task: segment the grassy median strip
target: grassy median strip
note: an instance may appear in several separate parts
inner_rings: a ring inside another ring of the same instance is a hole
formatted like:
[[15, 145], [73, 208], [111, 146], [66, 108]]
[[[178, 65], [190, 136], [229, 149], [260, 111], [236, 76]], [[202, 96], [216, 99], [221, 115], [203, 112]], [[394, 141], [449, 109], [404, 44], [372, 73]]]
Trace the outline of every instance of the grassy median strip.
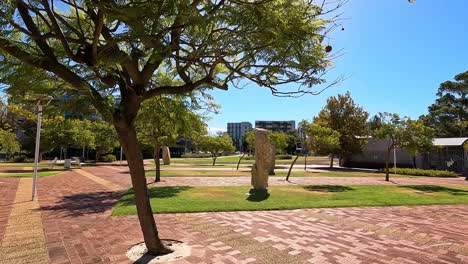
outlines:
[[[154, 213], [212, 212], [217, 211], [242, 211], [265, 210], [279, 210], [290, 209], [344, 207], [414, 205], [468, 204], [468, 186], [403, 185], [399, 186], [370, 186], [366, 185], [356, 186], [328, 185], [307, 185], [305, 186], [273, 186], [269, 187], [270, 196], [266, 199], [248, 195], [249, 186], [205, 187], [155, 187], [150, 189], [151, 203]], [[130, 189], [113, 208], [113, 216], [136, 214], [133, 191]]]
[[[0, 173], [0, 177], [33, 177], [33, 172], [12, 172], [10, 173]], [[38, 177], [42, 177], [55, 175], [60, 173], [65, 171], [63, 170], [52, 170], [50, 171], [38, 171]]]
[[[161, 177], [250, 177], [251, 174], [250, 171], [224, 170], [164, 170], [164, 167], [161, 173]], [[291, 173], [291, 178], [298, 177], [371, 177], [384, 178], [385, 174], [374, 172], [346, 171], [328, 171], [326, 172], [296, 171]], [[276, 171], [275, 175], [269, 177], [286, 177], [287, 173], [286, 171]], [[400, 175], [395, 175], [391, 174], [392, 179], [393, 177], [401, 178], [413, 178], [420, 177], [422, 176]], [[146, 173], [147, 177], [154, 177], [155, 173], [154, 168], [146, 168], [149, 169]]]

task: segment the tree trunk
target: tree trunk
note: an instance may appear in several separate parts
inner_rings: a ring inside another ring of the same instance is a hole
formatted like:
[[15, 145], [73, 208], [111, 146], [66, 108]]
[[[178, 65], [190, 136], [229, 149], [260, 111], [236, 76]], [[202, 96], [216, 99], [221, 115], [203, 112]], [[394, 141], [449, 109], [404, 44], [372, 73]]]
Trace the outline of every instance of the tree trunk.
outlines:
[[386, 178], [384, 179], [387, 181], [389, 181], [389, 162], [391, 150], [391, 148], [388, 148], [387, 153], [385, 167]]
[[155, 146], [154, 153], [155, 171], [156, 171], [155, 182], [160, 182], [160, 146], [158, 145], [159, 146]]
[[239, 168], [239, 164], [240, 166], [241, 161], [245, 155], [245, 153], [243, 153], [243, 154], [240, 158], [238, 162], [236, 170], [240, 169]]
[[286, 181], [289, 181], [289, 178], [293, 167], [299, 157], [299, 154], [298, 154], [292, 163], [289, 169], [286, 179]]
[[334, 162], [334, 155], [331, 155], [330, 160], [330, 168], [333, 168]]
[[304, 170], [307, 170], [307, 154], [305, 154], [304, 157]]
[[145, 173], [142, 154], [140, 145], [137, 139], [136, 131], [133, 122], [119, 117], [114, 117], [114, 125], [119, 136], [120, 143], [121, 143], [125, 152], [131, 176], [132, 186], [134, 191], [135, 201], [138, 217], [146, 246], [150, 255], [160, 255], [172, 252], [164, 246], [158, 236], [158, 233], [151, 206], [149, 199], [149, 195]]
[[213, 161], [212, 166], [215, 166], [216, 161], [217, 157], [218, 156], [213, 156]]

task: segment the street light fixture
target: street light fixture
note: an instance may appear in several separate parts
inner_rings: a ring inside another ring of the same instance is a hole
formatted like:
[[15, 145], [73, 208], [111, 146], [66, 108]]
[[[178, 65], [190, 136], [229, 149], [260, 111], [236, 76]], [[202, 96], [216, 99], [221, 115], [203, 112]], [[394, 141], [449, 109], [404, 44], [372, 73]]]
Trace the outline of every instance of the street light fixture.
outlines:
[[40, 139], [41, 130], [42, 114], [43, 104], [41, 103], [45, 100], [48, 99], [48, 101], [43, 106], [47, 106], [52, 100], [52, 96], [46, 96], [39, 98], [37, 101], [37, 123], [36, 138], [35, 147], [34, 168], [33, 184], [32, 195], [32, 200], [34, 201], [37, 195], [37, 182], [38, 162], [39, 157]]

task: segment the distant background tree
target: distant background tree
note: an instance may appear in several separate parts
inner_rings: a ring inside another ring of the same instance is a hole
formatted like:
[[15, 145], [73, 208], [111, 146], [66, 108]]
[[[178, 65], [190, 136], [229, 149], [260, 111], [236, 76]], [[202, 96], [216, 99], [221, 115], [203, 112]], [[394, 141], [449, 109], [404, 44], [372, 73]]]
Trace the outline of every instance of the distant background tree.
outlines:
[[96, 161], [100, 161], [104, 155], [112, 155], [114, 149], [120, 146], [117, 133], [113, 127], [109, 123], [102, 121], [96, 121], [91, 123], [90, 129], [94, 135], [95, 139]]
[[82, 148], [82, 154], [81, 156], [83, 160], [90, 158], [86, 156], [86, 148], [91, 149], [95, 149], [96, 136], [95, 135], [92, 130], [93, 122], [95, 122], [96, 121], [84, 120], [80, 120], [76, 119], [72, 121], [74, 128], [75, 126], [78, 130], [75, 135], [75, 141], [76, 139], [75, 146], [81, 148]]
[[402, 146], [412, 157], [412, 161], [413, 167], [416, 167], [416, 163], [415, 160], [417, 155], [426, 154], [433, 149], [433, 141], [435, 133], [434, 129], [430, 127], [425, 125], [423, 120], [418, 120], [406, 119], [404, 125], [404, 132], [402, 136]]
[[374, 120], [379, 120], [379, 125], [377, 125], [375, 130], [372, 131], [373, 136], [377, 138], [387, 140], [385, 164], [385, 177], [386, 181], [389, 181], [389, 164], [391, 152], [393, 148], [401, 147], [403, 138], [405, 131], [404, 121], [400, 117], [397, 113], [390, 113], [384, 112], [386, 113], [378, 113]]
[[427, 122], [425, 123], [436, 129], [436, 135], [439, 137], [464, 137], [468, 136], [468, 71], [455, 75], [455, 81], [447, 81], [441, 84], [436, 95], [437, 97], [436, 102], [429, 107], [429, 114], [422, 118]]
[[172, 97], [160, 96], [148, 100], [143, 103], [137, 118], [137, 126], [139, 139], [142, 143], [150, 146], [153, 150], [153, 154], [156, 170], [155, 182], [160, 182], [160, 150], [161, 146], [171, 146], [175, 145], [177, 139], [181, 137], [188, 139], [192, 139], [197, 137], [206, 133], [206, 125], [200, 115], [195, 112], [199, 107], [188, 102], [183, 97], [177, 96]]
[[8, 160], [11, 154], [12, 154], [16, 153], [20, 151], [20, 145], [18, 140], [16, 136], [13, 132], [6, 130], [0, 129], [0, 151], [6, 154], [6, 159]]
[[[5, 67], [14, 79], [26, 72], [32, 84], [38, 81], [56, 83], [49, 91], [38, 90], [32, 85], [27, 86], [33, 94], [53, 94], [63, 89], [60, 85], [65, 83], [87, 98], [104, 119], [113, 124], [124, 150], [130, 170], [138, 215], [149, 254], [158, 255], [170, 252], [162, 243], [159, 238], [150, 203], [141, 149], [135, 128], [135, 121], [142, 102], [156, 96], [166, 94], [186, 94], [196, 90], [219, 88], [226, 91], [229, 86], [243, 85], [246, 80], [267, 88], [274, 94], [280, 96], [315, 94], [314, 86], [325, 82], [323, 75], [331, 64], [324, 41], [329, 30], [336, 25], [336, 17], [330, 14], [342, 5], [342, 1], [334, 1], [317, 3], [301, 0], [279, 1], [259, 1], [254, 4], [249, 1], [138, 1], [27, 1], [3, 1], [0, 6], [0, 49]], [[170, 85], [159, 83], [158, 72], [165, 72], [178, 83]], [[15, 71], [15, 65], [25, 65], [35, 67], [37, 75], [30, 71]], [[293, 90], [287, 90], [290, 83], [297, 83]], [[7, 83], [13, 80], [0, 77]]]
[[244, 141], [246, 145], [246, 150], [247, 148], [250, 154], [251, 152], [254, 156], [255, 146], [255, 135], [254, 130], [249, 130], [251, 131], [247, 131], [244, 137], [245, 139]]
[[333, 158], [337, 156], [341, 159], [350, 155], [362, 152], [367, 143], [366, 137], [368, 136], [369, 132], [368, 130], [367, 119], [369, 115], [364, 109], [355, 103], [348, 91], [345, 95], [339, 94], [337, 97], [333, 96], [328, 99], [325, 107], [319, 112], [318, 116], [313, 119], [313, 123], [320, 123], [321, 126], [326, 127], [338, 132], [340, 136], [340, 147], [339, 152], [331, 155], [331, 163], [333, 167]]
[[213, 161], [212, 165], [215, 166], [216, 160], [221, 154], [226, 153], [231, 153], [235, 151], [235, 147], [230, 136], [226, 134], [215, 136], [202, 136], [197, 139], [196, 143], [199, 148], [203, 151], [208, 152], [212, 155]]
[[[331, 157], [335, 156], [339, 155], [341, 153], [340, 140], [340, 133], [318, 122], [315, 122], [310, 124], [303, 123], [303, 128], [307, 137], [307, 146], [314, 154], [319, 155], [326, 155]], [[333, 167], [333, 159], [331, 158], [330, 161], [330, 167]]]

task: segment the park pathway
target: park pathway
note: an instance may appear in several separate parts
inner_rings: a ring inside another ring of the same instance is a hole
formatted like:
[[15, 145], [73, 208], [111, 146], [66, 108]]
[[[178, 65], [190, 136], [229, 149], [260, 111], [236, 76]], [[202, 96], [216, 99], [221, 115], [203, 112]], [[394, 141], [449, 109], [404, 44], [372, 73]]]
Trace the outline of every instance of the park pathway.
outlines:
[[[335, 264], [382, 263], [406, 264], [423, 263], [447, 264], [452, 263], [468, 263], [468, 205], [453, 205], [449, 206], [412, 206], [312, 209], [273, 211], [201, 213], [189, 214], [155, 214], [161, 238], [178, 240], [192, 245], [192, 256], [179, 260], [168, 264], [238, 263], [242, 264], [253, 263], [269, 264], [274, 263], [331, 263]], [[10, 202], [1, 204], [0, 213], [15, 216], [26, 210], [36, 222], [34, 226], [41, 227], [36, 217], [41, 216], [49, 264], [79, 263], [83, 264], [106, 263], [131, 263], [125, 255], [128, 248], [143, 240], [136, 216], [111, 217], [112, 208], [129, 186], [129, 174], [103, 167], [69, 171], [55, 176], [39, 178], [39, 193], [40, 213], [36, 210], [37, 204], [32, 203], [20, 210], [15, 203], [27, 200], [26, 196], [19, 195], [20, 188], [30, 195], [30, 184], [22, 179], [17, 182], [0, 180], [0, 197], [6, 197]], [[7, 184], [13, 188], [17, 185], [14, 201], [9, 190], [1, 187]], [[44, 263], [44, 251], [37, 250], [39, 256], [33, 263]], [[5, 237], [11, 231], [8, 224], [5, 229]], [[9, 214], [7, 209], [9, 203], [14, 203]], [[0, 263], [22, 263], [6, 261]], [[36, 246], [41, 244], [40, 238]]]
[[21, 178], [18, 184], [15, 197], [8, 216], [1, 242], [0, 253], [0, 264], [13, 263], [17, 264], [28, 263], [44, 264], [48, 263], [48, 258], [41, 216], [39, 209], [39, 202], [36, 200], [31, 202], [32, 178]]

